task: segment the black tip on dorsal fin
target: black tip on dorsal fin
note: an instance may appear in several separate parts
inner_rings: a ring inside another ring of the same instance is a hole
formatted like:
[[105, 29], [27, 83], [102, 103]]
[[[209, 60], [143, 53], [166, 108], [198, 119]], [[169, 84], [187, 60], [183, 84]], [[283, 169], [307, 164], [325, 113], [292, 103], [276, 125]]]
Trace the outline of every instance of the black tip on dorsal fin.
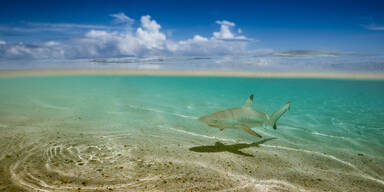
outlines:
[[253, 103], [253, 100], [254, 96], [255, 95], [251, 94], [242, 107], [251, 107]]

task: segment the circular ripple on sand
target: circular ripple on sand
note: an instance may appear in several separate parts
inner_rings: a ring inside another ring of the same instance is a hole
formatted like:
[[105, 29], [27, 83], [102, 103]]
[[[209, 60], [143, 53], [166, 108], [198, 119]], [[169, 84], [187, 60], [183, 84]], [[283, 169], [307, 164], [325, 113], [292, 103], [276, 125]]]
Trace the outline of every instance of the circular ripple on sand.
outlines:
[[79, 139], [68, 142], [59, 142], [36, 146], [29, 149], [25, 148], [17, 160], [10, 167], [10, 171], [13, 182], [24, 188], [35, 190], [47, 191], [58, 190], [71, 190], [81, 188], [90, 190], [102, 187], [111, 187], [118, 188], [133, 184], [138, 173], [135, 168], [140, 163], [133, 158], [130, 152], [133, 148], [104, 143], [97, 139], [93, 141], [87, 140], [86, 142]]
[[[145, 145], [149, 142], [161, 143], [154, 138], [140, 139], [137, 135], [133, 136], [118, 134], [119, 135], [81, 137], [67, 137], [48, 143], [41, 142], [24, 148], [15, 162], [10, 167], [10, 171], [12, 182], [25, 189], [33, 191], [76, 191], [80, 189], [84, 191], [106, 190], [123, 191], [180, 191], [180, 189], [191, 191], [212, 191], [229, 190], [252, 191], [256, 190], [269, 191], [301, 191], [300, 189], [284, 181], [272, 180], [260, 180], [225, 169], [220, 165], [200, 159], [193, 156], [187, 157], [183, 148], [168, 149], [164, 151], [160, 145]], [[121, 141], [130, 141], [125, 144]]]

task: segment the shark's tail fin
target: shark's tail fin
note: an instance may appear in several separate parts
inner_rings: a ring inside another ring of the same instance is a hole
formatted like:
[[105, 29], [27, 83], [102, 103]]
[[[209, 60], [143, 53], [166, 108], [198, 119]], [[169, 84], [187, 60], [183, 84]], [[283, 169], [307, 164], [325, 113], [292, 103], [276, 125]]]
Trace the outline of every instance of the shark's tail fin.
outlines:
[[287, 103], [287, 104], [282, 107], [278, 110], [273, 113], [270, 118], [270, 123], [273, 127], [275, 129], [277, 128], [276, 125], [277, 120], [290, 108], [290, 102]]

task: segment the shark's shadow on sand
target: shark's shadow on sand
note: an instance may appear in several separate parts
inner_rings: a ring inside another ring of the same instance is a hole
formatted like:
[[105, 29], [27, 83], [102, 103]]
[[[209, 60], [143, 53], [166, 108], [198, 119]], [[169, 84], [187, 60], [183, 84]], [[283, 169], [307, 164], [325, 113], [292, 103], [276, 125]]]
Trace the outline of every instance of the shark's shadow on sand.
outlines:
[[220, 142], [216, 142], [215, 145], [198, 146], [190, 148], [188, 149], [191, 151], [205, 153], [225, 152], [228, 152], [240, 155], [251, 157], [253, 157], [253, 155], [239, 151], [242, 149], [252, 147], [258, 147], [259, 145], [271, 140], [275, 139], [277, 138], [267, 138], [250, 144], [242, 143], [230, 145], [226, 145]]

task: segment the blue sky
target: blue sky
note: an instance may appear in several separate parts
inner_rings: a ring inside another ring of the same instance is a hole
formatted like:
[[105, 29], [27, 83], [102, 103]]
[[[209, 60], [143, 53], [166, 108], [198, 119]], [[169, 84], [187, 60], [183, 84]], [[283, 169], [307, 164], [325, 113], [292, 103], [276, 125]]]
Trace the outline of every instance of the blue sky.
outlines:
[[382, 54], [384, 50], [384, 1], [344, 1], [340, 0], [330, 1], [217, 1], [100, 1], [96, 0], [88, 1], [12, 1], [2, 0], [0, 8], [0, 57], [7, 58], [30, 57], [64, 57], [74, 58], [79, 57], [104, 57], [162, 55], [193, 55], [252, 54], [277, 52], [295, 50], [317, 50], [325, 52], [359, 53], [366, 54]]

